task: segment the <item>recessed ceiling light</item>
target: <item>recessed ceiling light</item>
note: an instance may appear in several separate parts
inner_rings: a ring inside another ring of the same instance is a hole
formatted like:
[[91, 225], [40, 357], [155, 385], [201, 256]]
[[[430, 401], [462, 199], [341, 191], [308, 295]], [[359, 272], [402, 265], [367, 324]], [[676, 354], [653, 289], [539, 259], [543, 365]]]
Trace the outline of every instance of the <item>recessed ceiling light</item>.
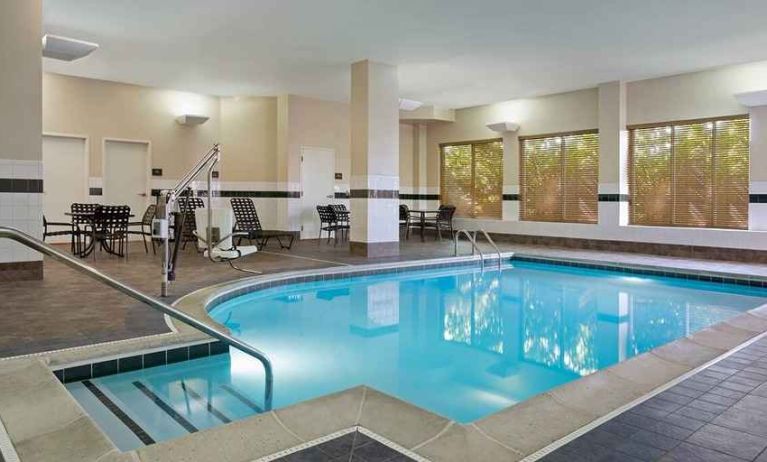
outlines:
[[67, 61], [71, 61], [82, 58], [88, 55], [98, 48], [98, 44], [81, 40], [47, 34], [42, 39], [43, 50], [42, 53], [43, 57]]

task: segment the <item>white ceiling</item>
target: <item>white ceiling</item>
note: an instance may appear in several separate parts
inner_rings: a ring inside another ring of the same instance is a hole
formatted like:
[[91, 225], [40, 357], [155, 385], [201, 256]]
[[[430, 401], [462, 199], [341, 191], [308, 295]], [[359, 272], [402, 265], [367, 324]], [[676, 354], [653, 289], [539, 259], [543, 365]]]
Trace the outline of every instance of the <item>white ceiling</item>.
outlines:
[[44, 68], [53, 72], [219, 95], [271, 95], [290, 93], [336, 100], [348, 100], [350, 82], [349, 65], [356, 60], [370, 59], [399, 65], [400, 96], [447, 107], [462, 107], [588, 87], [610, 80], [631, 80], [698, 70], [723, 65], [767, 59], [767, 1], [763, 0], [44, 0], [44, 31], [99, 43], [102, 47], [88, 58], [69, 63], [45, 59]]

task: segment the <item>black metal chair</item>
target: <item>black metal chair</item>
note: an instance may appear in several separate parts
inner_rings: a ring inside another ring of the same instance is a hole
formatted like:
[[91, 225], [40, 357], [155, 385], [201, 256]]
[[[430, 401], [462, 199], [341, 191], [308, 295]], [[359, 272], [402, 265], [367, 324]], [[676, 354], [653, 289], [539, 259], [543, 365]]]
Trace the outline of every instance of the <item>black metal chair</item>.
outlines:
[[71, 244], [73, 253], [82, 256], [86, 253], [92, 244], [93, 232], [93, 221], [95, 212], [99, 204], [89, 203], [74, 203], [69, 207], [72, 214], [72, 221], [71, 225], [72, 231], [72, 240]]
[[[153, 204], [148, 206], [141, 220], [136, 222], [129, 222], [127, 234], [130, 235], [141, 235], [145, 249], [145, 253], [148, 253], [147, 238], [149, 236], [153, 251], [156, 256], [155, 242], [152, 238], [151, 230], [152, 222], [155, 217], [157, 209], [157, 205]], [[131, 230], [130, 227], [138, 227], [138, 230]]]
[[342, 240], [345, 239], [350, 228], [350, 212], [344, 204], [330, 204], [329, 206], [335, 214], [337, 222], [342, 235]]
[[95, 229], [93, 234], [95, 241], [99, 243], [100, 248], [111, 254], [121, 257], [127, 256], [128, 230], [128, 225], [130, 214], [130, 207], [126, 205], [107, 205], [97, 207], [94, 214], [93, 225]]
[[203, 208], [205, 207], [204, 201], [199, 197], [180, 197], [178, 200], [179, 210], [182, 215], [182, 221], [183, 223], [181, 237], [183, 244], [183, 249], [185, 249], [188, 242], [197, 242], [196, 229], [196, 209]]
[[[244, 238], [252, 243], [254, 239], [259, 250], [263, 249], [271, 238], [276, 238], [281, 248], [286, 249], [291, 249], [295, 236], [293, 233], [277, 230], [264, 230], [261, 224], [253, 201], [249, 198], [232, 198], [230, 201], [234, 214], [235, 222], [234, 232], [245, 234], [238, 236], [238, 246]], [[282, 238], [289, 238], [287, 246], [283, 243]]]
[[325, 231], [328, 233], [327, 242], [330, 243], [331, 233], [333, 233], [336, 246], [338, 242], [338, 232], [341, 231], [342, 233], [349, 229], [349, 225], [340, 223], [335, 212], [331, 206], [326, 206], [318, 205], [317, 208], [321, 224], [318, 239], [318, 246], [322, 238], [322, 232]]
[[425, 219], [424, 226], [427, 229], [435, 229], [436, 233], [435, 239], [442, 240], [442, 231], [449, 231], [452, 240], [454, 234], [453, 225], [453, 216], [456, 210], [456, 207], [451, 205], [441, 205], [438, 210], [438, 213], [432, 218]]
[[[43, 241], [45, 241], [47, 237], [62, 236], [71, 236], [73, 233], [73, 227], [71, 222], [68, 223], [64, 222], [51, 222], [47, 221], [47, 218], [43, 214], [43, 224], [44, 228], [43, 233]], [[54, 227], [65, 227], [68, 229], [56, 231], [50, 230]]]
[[[399, 204], [399, 224], [400, 230], [404, 229], [407, 231], [410, 224], [410, 214], [409, 207], [405, 204]], [[409, 232], [407, 237], [409, 239]]]

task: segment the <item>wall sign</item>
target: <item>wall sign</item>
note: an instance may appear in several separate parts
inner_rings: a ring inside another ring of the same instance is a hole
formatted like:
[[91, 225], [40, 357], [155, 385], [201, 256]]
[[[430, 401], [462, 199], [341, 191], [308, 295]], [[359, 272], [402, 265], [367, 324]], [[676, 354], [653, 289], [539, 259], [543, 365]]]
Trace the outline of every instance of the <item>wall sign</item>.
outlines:
[[338, 172], [336, 172], [335, 175], [335, 180], [342, 180], [343, 178], [342, 173]]
[[163, 175], [163, 170], [160, 168], [152, 168], [151, 171], [152, 176], [158, 176], [158, 177]]

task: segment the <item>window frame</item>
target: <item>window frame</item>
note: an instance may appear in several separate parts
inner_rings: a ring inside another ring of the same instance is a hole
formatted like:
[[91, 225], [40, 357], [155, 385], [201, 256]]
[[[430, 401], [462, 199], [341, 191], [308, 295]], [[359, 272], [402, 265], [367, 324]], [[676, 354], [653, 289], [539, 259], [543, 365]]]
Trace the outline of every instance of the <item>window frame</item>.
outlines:
[[[564, 219], [564, 209], [562, 212], [562, 220], [551, 220], [531, 219], [525, 218], [525, 203], [524, 194], [525, 188], [523, 184], [525, 152], [525, 142], [531, 140], [572, 136], [597, 134], [599, 137], [599, 128], [587, 129], [557, 132], [541, 134], [518, 136], [519, 152], [518, 178], [519, 196], [519, 220], [529, 222], [595, 225], [599, 223], [598, 203], [599, 193], [599, 162], [601, 155], [601, 137], [597, 141], [598, 150], [597, 169], [597, 186], [596, 199], [597, 205], [596, 214], [596, 219], [592, 222], [577, 221]], [[561, 187], [563, 192], [561, 200], [563, 209], [566, 201], [564, 197], [565, 185], [565, 177], [564, 173], [566, 166], [564, 155], [566, 145], [563, 141], [562, 146], [562, 164]]]
[[[440, 176], [439, 180], [440, 196], [440, 204], [445, 205], [444, 199], [445, 195], [443, 192], [444, 182], [443, 174], [444, 170], [444, 148], [449, 147], [470, 145], [472, 157], [471, 166], [472, 170], [471, 175], [472, 207], [472, 216], [461, 216], [456, 214], [456, 218], [476, 219], [499, 220], [503, 220], [503, 194], [504, 172], [503, 160], [505, 151], [504, 140], [502, 136], [496, 138], [473, 140], [454, 142], [439, 143], [439, 157], [440, 165], [439, 170]], [[500, 204], [501, 202], [500, 214], [497, 218], [493, 217], [478, 217], [474, 215], [475, 170], [476, 164], [474, 159], [475, 157], [475, 145], [482, 144], [497, 143], [501, 143], [501, 167], [500, 171], [501, 185]], [[447, 204], [451, 206], [456, 204]]]
[[[748, 132], [749, 140], [748, 160], [749, 166], [747, 187], [750, 193], [751, 163], [751, 138], [750, 113], [732, 115], [689, 119], [682, 119], [660, 122], [633, 124], [626, 124], [626, 130], [628, 134], [627, 155], [626, 162], [629, 197], [629, 226], [660, 227], [723, 230], [748, 230], [748, 215], [745, 227], [739, 228], [715, 226], [712, 221], [711, 226], [702, 226], [673, 223], [675, 205], [676, 183], [673, 172], [676, 148], [675, 143], [672, 138], [671, 148], [670, 170], [671, 178], [671, 210], [672, 218], [671, 223], [637, 223], [634, 219], [634, 187], [634, 164], [633, 160], [635, 137], [635, 130], [642, 129], [650, 129], [668, 127], [672, 127], [672, 136], [675, 131], [673, 127], [678, 126], [711, 123], [716, 127], [716, 122], [747, 119], [750, 123]], [[712, 147], [716, 142], [716, 137], [712, 134]]]

